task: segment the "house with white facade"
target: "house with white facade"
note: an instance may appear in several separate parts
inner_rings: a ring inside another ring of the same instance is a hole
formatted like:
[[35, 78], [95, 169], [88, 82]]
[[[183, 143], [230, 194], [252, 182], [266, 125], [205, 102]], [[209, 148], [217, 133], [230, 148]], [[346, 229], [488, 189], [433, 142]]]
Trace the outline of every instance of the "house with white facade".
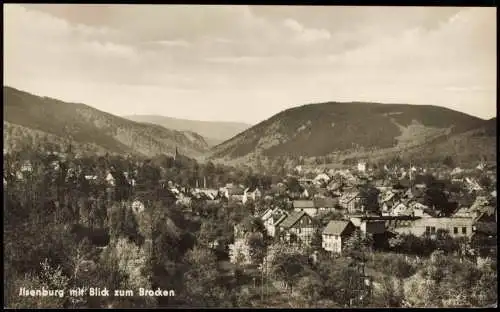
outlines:
[[339, 254], [342, 253], [343, 247], [345, 243], [353, 232], [355, 231], [355, 226], [350, 221], [338, 220], [332, 220], [326, 226], [322, 233], [322, 245], [323, 249], [330, 252]]
[[244, 191], [243, 195], [242, 202], [245, 203], [249, 200], [251, 200], [255, 201], [260, 198], [261, 198], [262, 194], [262, 192], [257, 188], [246, 188]]
[[362, 161], [358, 162], [357, 166], [357, 170], [360, 172], [366, 172], [367, 168], [367, 166], [366, 162]]
[[261, 218], [266, 229], [267, 233], [270, 237], [275, 237], [277, 232], [276, 230], [279, 225], [288, 215], [286, 212], [279, 209], [273, 208], [275, 209], [268, 209], [262, 214]]

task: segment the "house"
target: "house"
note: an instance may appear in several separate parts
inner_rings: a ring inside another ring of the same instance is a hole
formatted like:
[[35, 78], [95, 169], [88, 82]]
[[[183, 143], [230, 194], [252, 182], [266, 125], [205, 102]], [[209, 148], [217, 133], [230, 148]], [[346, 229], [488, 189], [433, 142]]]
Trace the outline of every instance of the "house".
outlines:
[[360, 229], [362, 233], [375, 235], [378, 234], [384, 234], [386, 231], [386, 220], [388, 219], [380, 216], [361, 216], [351, 216], [350, 221], [355, 227]]
[[477, 217], [480, 211], [471, 209], [471, 207], [459, 207], [453, 214], [452, 216], [458, 218], [466, 218]]
[[382, 212], [387, 213], [387, 215], [391, 211], [394, 206], [394, 205], [398, 203], [401, 197], [398, 193], [394, 192], [391, 190], [384, 192], [379, 194], [379, 203], [381, 207]]
[[203, 195], [207, 198], [211, 200], [213, 200], [217, 198], [219, 194], [219, 190], [215, 189], [202, 188], [200, 189], [196, 189], [195, 192], [196, 194]]
[[315, 198], [313, 201], [318, 213], [324, 213], [336, 211], [339, 204], [339, 198], [325, 197], [323, 198]]
[[294, 200], [292, 204], [293, 205], [294, 211], [304, 211], [310, 215], [310, 216], [314, 216], [318, 213], [318, 209], [315, 205], [313, 200]]
[[399, 233], [412, 234], [416, 236], [431, 235], [435, 235], [439, 230], [443, 230], [449, 233], [453, 237], [466, 237], [470, 238], [473, 234], [473, 230], [475, 223], [474, 218], [444, 217], [438, 218], [433, 217], [429, 218], [421, 218], [414, 220], [410, 226], [398, 228], [395, 231]]
[[300, 198], [306, 198], [306, 199], [310, 197], [309, 192], [307, 188], [304, 188], [303, 192], [301, 193]]
[[472, 210], [480, 210], [484, 207], [486, 207], [490, 204], [490, 200], [485, 196], [477, 196], [474, 202], [470, 208]]
[[395, 216], [408, 216], [413, 215], [413, 211], [405, 201], [401, 201], [394, 205], [394, 206], [390, 212], [390, 215]]
[[350, 221], [336, 220], [332, 220], [326, 226], [322, 233], [322, 246], [325, 250], [330, 252], [339, 254], [342, 252], [344, 244], [355, 230], [355, 226]]
[[285, 212], [282, 212], [284, 213], [274, 216], [273, 217], [273, 221], [276, 219], [272, 227], [271, 233], [272, 232], [274, 236], [272, 237], [276, 237], [279, 236], [280, 232], [280, 226], [283, 221], [287, 218], [289, 214]]
[[304, 187], [305, 186], [312, 185], [314, 181], [313, 179], [303, 178], [299, 178], [298, 181], [299, 184]]
[[282, 211], [279, 209], [268, 209], [262, 214], [261, 218], [269, 236], [274, 237], [275, 237], [276, 231], [276, 226], [282, 221], [286, 218], [287, 214], [286, 212]]
[[364, 172], [368, 169], [367, 168], [366, 162], [358, 162], [357, 166], [357, 170], [360, 172]]
[[432, 217], [432, 215], [428, 213], [430, 210], [431, 209], [427, 206], [418, 202], [412, 201], [409, 204], [409, 206], [412, 210], [413, 214], [412, 215], [416, 217], [423, 217], [421, 218], [428, 217]]
[[257, 188], [246, 188], [244, 191], [243, 197], [242, 200], [243, 203], [247, 202], [248, 200], [252, 200], [254, 201], [260, 198], [261, 198], [262, 194], [260, 190]]
[[469, 190], [469, 192], [478, 191], [484, 190], [483, 189], [480, 185], [476, 180], [472, 178], [467, 177], [465, 178], [466, 182], [466, 185]]
[[144, 205], [141, 201], [138, 200], [134, 200], [132, 204], [132, 209], [135, 214], [137, 214], [141, 213], [145, 210], [145, 206]]
[[284, 219], [279, 226], [279, 234], [281, 239], [286, 242], [292, 244], [309, 245], [315, 230], [315, 227], [313, 223], [312, 217], [304, 211], [295, 211]]
[[212, 199], [206, 199], [205, 202], [207, 206], [213, 205], [217, 205], [220, 204], [221, 200], [220, 199], [216, 199], [210, 200]]
[[55, 160], [50, 162], [50, 166], [53, 170], [57, 171], [60, 170], [60, 165], [58, 160]]
[[421, 188], [414, 187], [410, 187], [403, 195], [403, 198], [415, 200], [422, 201], [425, 195], [425, 190]]
[[127, 183], [131, 186], [134, 187], [136, 186], [136, 181], [129, 172], [124, 172], [123, 174]]
[[339, 191], [340, 191], [342, 187], [342, 183], [338, 181], [333, 180], [327, 185], [327, 189], [334, 192]]
[[24, 173], [31, 172], [33, 171], [33, 167], [30, 161], [24, 161], [22, 165], [20, 170]]
[[353, 213], [362, 209], [362, 203], [360, 193], [359, 191], [352, 191], [342, 194], [342, 195], [339, 199], [339, 204], [341, 207], [346, 209], [349, 213]]
[[98, 177], [97, 175], [85, 175], [84, 178], [91, 183], [97, 183]]
[[245, 191], [242, 187], [236, 186], [231, 186], [233, 187], [226, 188], [225, 195], [225, 197], [229, 199], [229, 200], [238, 201], [242, 202], [244, 197], [244, 191]]
[[457, 167], [453, 169], [450, 173], [450, 175], [454, 176], [457, 175], [461, 174], [465, 171], [459, 167]]
[[314, 183], [316, 184], [320, 184], [320, 185], [324, 183], [328, 183], [330, 181], [330, 177], [325, 173], [319, 173], [314, 179]]
[[107, 184], [109, 185], [107, 186], [114, 187], [116, 184], [116, 182], [114, 177], [110, 171], [107, 171], [105, 179]]

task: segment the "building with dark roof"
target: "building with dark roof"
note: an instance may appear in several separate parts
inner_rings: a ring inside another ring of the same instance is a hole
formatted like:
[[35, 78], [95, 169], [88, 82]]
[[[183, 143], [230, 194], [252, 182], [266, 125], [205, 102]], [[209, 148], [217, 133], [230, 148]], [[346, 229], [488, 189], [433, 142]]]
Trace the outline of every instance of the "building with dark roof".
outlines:
[[340, 220], [332, 220], [326, 226], [322, 233], [322, 247], [327, 251], [335, 253], [341, 253], [343, 249], [344, 244], [355, 230], [355, 227], [352, 222], [348, 221]]
[[315, 230], [316, 230], [316, 226], [314, 225], [312, 217], [304, 211], [295, 211], [284, 219], [283, 219], [279, 225], [279, 237], [285, 242], [292, 244], [309, 245]]

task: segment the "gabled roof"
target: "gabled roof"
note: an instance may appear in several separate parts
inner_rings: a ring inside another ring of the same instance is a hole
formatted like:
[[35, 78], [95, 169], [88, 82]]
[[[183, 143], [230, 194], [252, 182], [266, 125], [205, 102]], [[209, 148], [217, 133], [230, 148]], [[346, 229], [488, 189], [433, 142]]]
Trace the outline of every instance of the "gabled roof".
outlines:
[[322, 233], [324, 234], [331, 235], [342, 235], [342, 234], [347, 228], [350, 222], [351, 221], [337, 220], [333, 220], [329, 222], [325, 228]]
[[244, 189], [240, 187], [233, 187], [228, 189], [228, 194], [231, 195], [243, 195], [244, 193]]
[[333, 180], [328, 184], [327, 188], [331, 190], [337, 190], [341, 188], [342, 184], [340, 182]]
[[274, 224], [274, 226], [277, 226], [281, 224], [288, 216], [288, 215], [284, 213]]
[[249, 187], [244, 190], [244, 192], [248, 193], [252, 193], [258, 191], [258, 187], [256, 186], [251, 186], [253, 187]]
[[303, 211], [297, 211], [288, 216], [285, 220], [282, 221], [281, 226], [281, 227], [285, 228], [289, 228], [296, 224], [299, 220], [305, 216], [307, 216], [307, 213]]
[[324, 198], [318, 198], [314, 199], [314, 204], [316, 208], [334, 208], [339, 202], [338, 198], [334, 198], [326, 197]]
[[217, 204], [221, 202], [220, 201], [219, 199], [208, 199], [210, 200], [206, 200], [206, 204], [209, 205]]
[[341, 196], [341, 199], [345, 202], [349, 202], [355, 199], [356, 198], [360, 198], [360, 192], [356, 190], [357, 191], [353, 191], [345, 193]]
[[293, 203], [293, 207], [296, 208], [315, 208], [314, 202], [311, 200], [294, 200]]

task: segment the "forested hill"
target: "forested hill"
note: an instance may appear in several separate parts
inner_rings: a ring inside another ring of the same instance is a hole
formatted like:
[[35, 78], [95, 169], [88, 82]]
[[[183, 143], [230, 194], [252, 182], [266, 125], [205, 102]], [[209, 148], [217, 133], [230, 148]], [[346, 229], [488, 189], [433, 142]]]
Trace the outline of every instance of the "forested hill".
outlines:
[[212, 158], [229, 160], [260, 155], [271, 157], [282, 156], [294, 156], [315, 157], [336, 154], [353, 154], [361, 152], [390, 149], [395, 153], [410, 147], [427, 145], [439, 140], [477, 128], [485, 121], [482, 119], [441, 107], [426, 105], [388, 104], [357, 102], [347, 103], [329, 102], [328, 103], [310, 104], [285, 110], [258, 124], [244, 132], [212, 149]]
[[201, 155], [207, 150], [208, 146], [204, 139], [198, 134], [191, 131], [178, 131], [165, 128], [161, 126], [136, 122], [119, 117], [96, 109], [84, 104], [67, 103], [51, 98], [38, 96], [9, 87], [3, 87], [4, 128], [4, 149], [11, 150], [20, 149], [22, 145], [42, 144], [44, 142], [57, 145], [70, 142], [82, 152], [93, 151], [103, 151], [115, 153], [127, 153], [146, 156], [153, 156], [159, 154], [174, 154], [176, 146], [182, 154], [190, 156]]

